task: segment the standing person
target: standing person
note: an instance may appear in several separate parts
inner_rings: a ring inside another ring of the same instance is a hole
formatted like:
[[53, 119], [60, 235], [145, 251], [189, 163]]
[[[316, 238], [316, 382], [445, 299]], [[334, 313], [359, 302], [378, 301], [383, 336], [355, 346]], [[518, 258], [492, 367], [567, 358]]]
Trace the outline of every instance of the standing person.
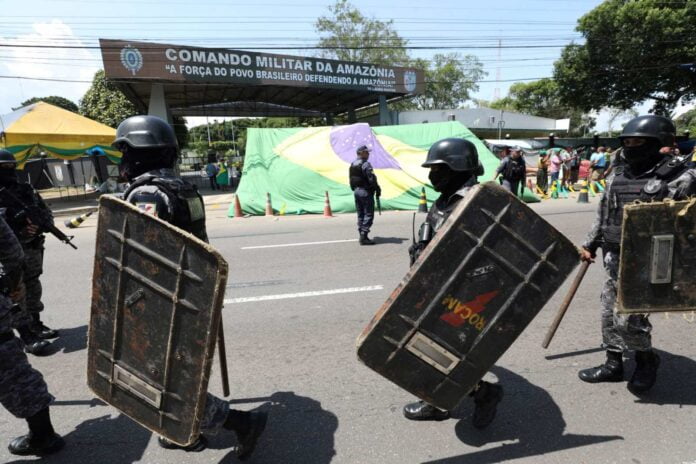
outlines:
[[660, 153], [661, 146], [671, 145], [675, 137], [675, 127], [669, 119], [655, 115], [646, 115], [629, 120], [619, 137], [622, 145], [622, 160], [614, 168], [614, 175], [607, 180], [607, 186], [600, 202], [596, 218], [581, 250], [581, 260], [593, 262], [597, 248], [602, 247], [606, 277], [600, 300], [603, 346], [606, 350], [606, 360], [604, 364], [579, 371], [580, 380], [591, 383], [624, 381], [623, 351], [630, 350], [635, 352], [636, 367], [627, 385], [628, 390], [637, 395], [647, 391], [655, 384], [660, 359], [651, 346], [651, 325], [647, 316], [637, 314], [625, 315], [615, 312], [622, 226], [624, 206], [637, 201], [661, 201], [666, 198], [682, 199], [696, 193], [696, 170], [687, 168], [687, 159], [670, 165], [671, 157]]
[[521, 183], [524, 188], [524, 180], [526, 176], [526, 163], [522, 155], [522, 151], [519, 146], [515, 146], [510, 149], [509, 155], [502, 160], [495, 172], [494, 180], [502, 175], [502, 186], [507, 190], [517, 196], [521, 196], [520, 187]]
[[551, 180], [551, 187], [553, 187], [559, 179], [560, 172], [562, 163], [562, 159], [558, 153], [558, 151], [551, 147], [548, 152], [549, 154], [548, 159], [549, 169]]
[[24, 291], [22, 279], [24, 256], [22, 246], [5, 220], [4, 214], [0, 214], [0, 404], [15, 417], [27, 420], [29, 433], [13, 440], [8, 447], [10, 453], [24, 456], [33, 455], [42, 456], [54, 453], [63, 448], [64, 441], [54, 430], [50, 418], [49, 405], [55, 399], [49, 392], [42, 375], [29, 364], [26, 354], [22, 350], [22, 343], [14, 335], [11, 324], [13, 308], [16, 304], [10, 299], [10, 295], [16, 297]]
[[[479, 161], [475, 145], [466, 139], [449, 138], [438, 141], [429, 149], [426, 160], [422, 166], [430, 169], [429, 177], [433, 188], [441, 194], [432, 205], [424, 223], [420, 228], [419, 241], [409, 248], [411, 266], [431, 241], [439, 229], [461, 200], [466, 197], [472, 186], [478, 183], [477, 176], [483, 175], [483, 168]], [[498, 403], [503, 399], [503, 390], [502, 386], [481, 380], [469, 395], [474, 398], [473, 426], [479, 429], [487, 427], [495, 418]], [[429, 420], [441, 421], [450, 418], [450, 411], [442, 410], [421, 400], [405, 405], [402, 412], [407, 419], [420, 421]]]
[[[134, 116], [123, 121], [118, 128], [113, 146], [123, 153], [119, 168], [121, 175], [131, 183], [123, 195], [125, 200], [190, 233], [204, 241], [208, 242], [203, 201], [195, 186], [176, 176], [174, 168], [178, 155], [178, 144], [172, 127], [162, 119], [152, 116]], [[208, 394], [200, 431], [214, 434], [223, 429], [234, 431], [239, 439], [236, 454], [240, 460], [245, 460], [251, 455], [265, 426], [267, 416], [266, 412], [250, 412], [231, 409], [226, 401]], [[163, 448], [191, 451], [201, 451], [208, 445], [205, 436], [201, 435], [196, 443], [184, 448], [160, 437], [158, 441]]]
[[43, 272], [44, 245], [45, 241], [44, 231], [39, 228], [29, 220], [24, 209], [17, 199], [30, 208], [36, 210], [48, 221], [53, 222], [53, 216], [50, 209], [32, 186], [27, 183], [19, 182], [16, 171], [17, 163], [12, 153], [6, 150], [0, 150], [0, 188], [6, 188], [11, 195], [0, 194], [0, 208], [6, 208], [7, 222], [22, 245], [24, 256], [24, 268], [23, 277], [26, 295], [21, 303], [22, 311], [17, 316], [14, 323], [27, 352], [36, 355], [43, 355], [50, 344], [47, 340], [58, 336], [58, 332], [46, 326], [41, 320], [41, 313], [44, 308], [42, 301], [42, 286], [39, 278]]
[[378, 183], [377, 178], [371, 165], [368, 160], [370, 151], [367, 146], [363, 145], [356, 149], [357, 159], [350, 164], [349, 173], [349, 178], [350, 186], [354, 193], [355, 202], [358, 219], [357, 223], [358, 227], [360, 245], [373, 245], [376, 243], [368, 237], [369, 232], [374, 220], [375, 195], [379, 198], [381, 195], [381, 189]]
[[214, 191], [219, 189], [219, 186], [217, 182], [217, 176], [219, 169], [216, 163], [212, 161], [209, 161], [205, 168], [206, 175], [208, 176], [211, 188]]
[[537, 175], [536, 179], [538, 188], [546, 194], [548, 190], [548, 178], [549, 156], [547, 152], [542, 149], [539, 153], [539, 158], [537, 168]]
[[604, 174], [606, 167], [606, 156], [605, 154], [606, 150], [604, 146], [600, 146], [595, 154], [594, 152], [590, 159], [590, 165], [592, 170], [591, 179], [594, 182], [598, 181], [604, 178]]
[[580, 157], [578, 152], [574, 148], [570, 146], [566, 149], [570, 156], [568, 163], [569, 170], [570, 174], [569, 181], [572, 186], [578, 182], [580, 165]]

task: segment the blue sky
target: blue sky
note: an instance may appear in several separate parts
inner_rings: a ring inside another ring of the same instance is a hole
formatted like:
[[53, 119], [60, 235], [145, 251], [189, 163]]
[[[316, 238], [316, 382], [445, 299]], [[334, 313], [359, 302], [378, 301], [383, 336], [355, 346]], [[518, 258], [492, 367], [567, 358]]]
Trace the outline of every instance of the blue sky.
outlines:
[[[314, 28], [315, 18], [328, 13], [329, 1], [306, 0], [288, 1], [279, 0], [235, 1], [211, 0], [121, 0], [35, 0], [29, 1], [5, 0], [0, 3], [4, 14], [0, 21], [0, 45], [26, 44], [96, 46], [98, 38], [131, 39], [242, 49], [263, 46], [312, 46], [319, 40]], [[578, 18], [601, 2], [597, 0], [495, 0], [483, 1], [451, 0], [430, 2], [353, 0], [352, 4], [367, 16], [383, 20], [393, 20], [395, 29], [414, 46], [428, 46], [434, 49], [409, 51], [412, 56], [428, 59], [435, 53], [456, 52], [475, 55], [482, 61], [488, 74], [483, 81], [474, 96], [486, 100], [505, 95], [511, 83], [517, 80], [551, 76], [553, 61], [558, 58], [562, 45], [581, 38], [574, 29]], [[86, 48], [59, 49], [53, 48], [20, 48], [1, 46], [0, 51], [0, 76], [89, 81], [101, 64], [98, 50]], [[60, 82], [0, 78], [0, 114], [4, 114], [32, 96], [60, 95], [77, 102], [90, 84], [82, 82]], [[312, 50], [282, 50], [286, 54], [312, 55]]]

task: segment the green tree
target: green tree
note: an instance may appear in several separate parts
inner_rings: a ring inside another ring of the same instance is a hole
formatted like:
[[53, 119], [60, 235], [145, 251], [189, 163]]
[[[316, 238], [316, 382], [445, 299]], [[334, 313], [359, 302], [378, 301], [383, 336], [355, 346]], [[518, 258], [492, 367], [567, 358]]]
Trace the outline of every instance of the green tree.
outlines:
[[458, 53], [435, 54], [430, 62], [418, 59], [414, 61], [414, 66], [425, 70], [425, 93], [417, 96], [412, 100], [417, 109], [423, 110], [453, 108], [461, 108], [467, 100], [471, 99], [471, 92], [478, 90], [477, 82], [486, 75], [480, 62], [477, 57], [470, 55], [462, 55]]
[[80, 101], [80, 114], [89, 118], [107, 125], [111, 127], [116, 128], [120, 122], [129, 117], [139, 114], [134, 104], [119, 90], [105, 78], [104, 70], [100, 70], [96, 72], [91, 86]]
[[[95, 73], [92, 84], [80, 101], [79, 114], [109, 126], [115, 128], [126, 118], [141, 114], [132, 102], [115, 86], [106, 79], [103, 69]], [[188, 131], [186, 127], [184, 118], [180, 116], [173, 116], [172, 125], [175, 131], [180, 148], [186, 147], [188, 139]]]
[[696, 135], [696, 107], [682, 114], [674, 120], [677, 127], [677, 132], [682, 132], [688, 130], [691, 134]]
[[399, 36], [393, 27], [393, 21], [381, 21], [365, 16], [347, 0], [337, 0], [335, 4], [328, 7], [331, 16], [320, 16], [315, 23], [315, 28], [321, 37], [317, 46], [323, 48], [320, 52], [321, 57], [350, 61], [358, 61], [377, 64], [396, 65], [406, 65], [410, 60], [405, 48], [407, 41]]
[[569, 135], [583, 135], [595, 126], [595, 119], [581, 109], [567, 105], [562, 101], [559, 85], [552, 79], [548, 78], [530, 82], [517, 82], [510, 87], [508, 96], [490, 103], [492, 108], [517, 112], [555, 119], [570, 119], [570, 126]]
[[609, 107], [628, 109], [649, 99], [655, 100], [653, 112], [666, 115], [680, 100], [691, 101], [696, 97], [696, 71], [683, 64], [694, 63], [696, 55], [696, 40], [692, 30], [696, 16], [696, 3], [692, 0], [677, 0], [666, 2], [662, 0], [607, 0], [579, 19], [577, 29], [585, 38], [585, 44], [571, 44], [564, 49], [560, 59], [555, 63], [554, 76], [559, 85], [561, 98], [566, 104], [588, 111]]
[[66, 98], [58, 96], [49, 96], [45, 97], [34, 97], [25, 101], [21, 103], [19, 107], [12, 109], [15, 110], [33, 104], [40, 101], [62, 108], [75, 113], [79, 112], [78, 106], [72, 101]]

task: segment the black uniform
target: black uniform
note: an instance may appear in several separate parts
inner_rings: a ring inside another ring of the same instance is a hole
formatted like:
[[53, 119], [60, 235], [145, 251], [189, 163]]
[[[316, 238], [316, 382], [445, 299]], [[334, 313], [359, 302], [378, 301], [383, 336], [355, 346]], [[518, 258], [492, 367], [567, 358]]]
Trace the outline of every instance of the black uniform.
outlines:
[[[412, 245], [409, 250], [412, 265], [427, 246], [455, 208], [459, 201], [467, 195], [472, 186], [477, 184], [477, 176], [483, 175], [483, 168], [479, 163], [476, 147], [472, 142], [462, 139], [451, 138], [436, 142], [429, 150], [426, 161], [422, 166], [430, 168], [429, 178], [434, 189], [442, 193], [431, 207], [424, 223], [420, 229], [418, 242]], [[503, 397], [503, 387], [481, 380], [470, 394], [474, 398], [475, 406], [472, 424], [477, 428], [486, 428], [493, 420], [497, 410], [497, 405]], [[406, 404], [403, 410], [405, 417], [412, 420], [443, 420], [449, 418], [449, 412], [441, 410], [423, 401]]]
[[[177, 177], [173, 169], [178, 153], [178, 144], [173, 130], [167, 122], [154, 116], [134, 116], [122, 122], [117, 130], [116, 139], [113, 145], [123, 153], [120, 169], [121, 175], [131, 182], [124, 195], [125, 200], [171, 224], [194, 235], [204, 241], [208, 241], [205, 222], [205, 213], [203, 201], [196, 187]], [[252, 413], [230, 409], [228, 402], [208, 393], [200, 430], [213, 435], [223, 429], [234, 430], [239, 440], [236, 452], [239, 459], [244, 460], [250, 456], [266, 423], [266, 413]], [[185, 449], [189, 451], [200, 451], [206, 447], [206, 438], [202, 435], [197, 442]], [[182, 448], [160, 436], [159, 443], [163, 448]]]
[[375, 174], [369, 161], [358, 158], [351, 165], [349, 169], [349, 174], [350, 186], [354, 193], [355, 202], [358, 218], [357, 223], [358, 231], [361, 236], [367, 236], [373, 223], [374, 219], [375, 200], [374, 199], [375, 194], [381, 197], [381, 189], [379, 185]]
[[49, 392], [41, 373], [32, 368], [23, 349], [22, 343], [14, 334], [12, 330], [13, 313], [21, 311], [9, 297], [9, 293], [22, 286], [22, 265], [24, 258], [21, 245], [0, 213], [0, 402], [14, 417], [27, 419], [32, 435], [17, 438], [10, 445], [9, 449], [11, 453], [20, 455], [47, 454], [57, 451], [64, 446], [63, 439], [54, 433], [50, 420], [49, 407], [54, 398]]

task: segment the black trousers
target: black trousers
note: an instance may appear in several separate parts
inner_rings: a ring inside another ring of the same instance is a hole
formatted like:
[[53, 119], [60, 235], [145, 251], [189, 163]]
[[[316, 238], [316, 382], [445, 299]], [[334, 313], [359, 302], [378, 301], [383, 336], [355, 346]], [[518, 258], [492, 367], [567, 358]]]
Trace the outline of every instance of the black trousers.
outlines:
[[363, 234], [368, 234], [373, 223], [374, 219], [374, 210], [375, 208], [374, 193], [363, 188], [355, 188], [354, 195], [357, 215], [358, 217], [357, 224], [359, 233]]

